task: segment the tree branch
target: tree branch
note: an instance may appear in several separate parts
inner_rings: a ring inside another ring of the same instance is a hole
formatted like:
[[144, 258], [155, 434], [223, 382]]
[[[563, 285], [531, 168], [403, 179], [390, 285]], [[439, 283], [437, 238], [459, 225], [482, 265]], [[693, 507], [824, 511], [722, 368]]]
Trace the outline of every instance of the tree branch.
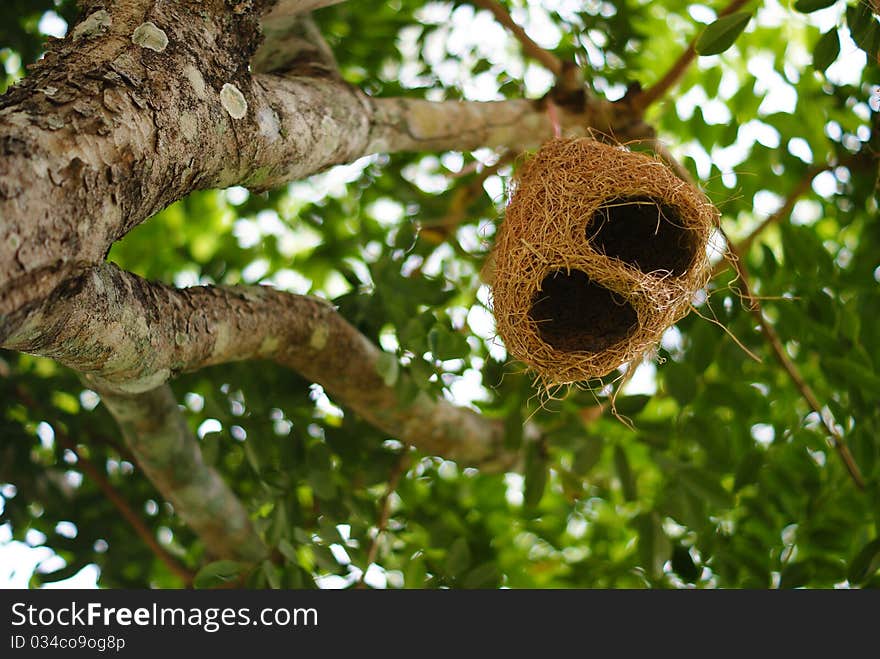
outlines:
[[214, 469], [203, 462], [198, 443], [189, 429], [170, 388], [166, 385], [140, 394], [125, 394], [87, 380], [101, 393], [102, 401], [117, 421], [127, 443], [147, 476], [165, 498], [170, 501], [181, 518], [202, 540], [209, 555], [253, 564], [265, 557], [268, 552], [253, 528], [246, 509]]
[[[252, 75], [243, 64], [257, 40], [253, 18], [233, 16], [229, 25], [207, 11], [207, 19], [188, 14], [189, 3], [146, 3], [150, 22], [126, 13], [127, 2], [94, 12], [83, 22], [96, 36], [75, 27], [68, 38], [58, 41], [27, 77], [0, 100], [0, 342], [7, 331], [6, 315], [39, 301], [65, 280], [102, 261], [111, 244], [160, 209], [195, 190], [240, 185], [263, 191], [372, 153], [417, 150], [469, 150], [481, 147], [532, 148], [554, 134], [543, 101], [516, 100], [494, 102], [433, 102], [403, 99], [373, 99], [331, 75]], [[560, 112], [561, 127], [571, 134], [584, 134], [590, 127], [606, 134], [627, 135], [631, 110], [599, 99], [587, 99], [581, 107]]]
[[346, 0], [277, 0], [262, 17], [261, 20], [264, 29], [273, 29], [291, 17], [307, 13], [328, 6], [341, 3]]
[[865, 485], [864, 479], [830, 413], [819, 401], [815, 394], [787, 353], [778, 335], [772, 325], [765, 318], [759, 301], [752, 293], [748, 274], [740, 253], [730, 242], [720, 227], [718, 227], [728, 244], [728, 259], [735, 269], [741, 284], [743, 295], [748, 303], [749, 310], [758, 322], [777, 360], [810, 408], [818, 415], [827, 432], [830, 444], [840, 456], [847, 471], [858, 488], [864, 489]]
[[[633, 99], [633, 107], [642, 112], [669, 92], [673, 86], [679, 82], [686, 72], [690, 65], [697, 58], [696, 45], [698, 34], [665, 74], [652, 86], [644, 91]], [[751, 0], [733, 0], [717, 14], [719, 18], [736, 12]]]
[[295, 14], [263, 25], [263, 40], [252, 59], [252, 69], [258, 73], [269, 73], [292, 72], [303, 75], [322, 76], [336, 75], [337, 63], [330, 48], [320, 33], [311, 16]]
[[[365, 152], [472, 150], [482, 147], [494, 148], [505, 147], [515, 150], [535, 148], [553, 136], [553, 126], [542, 102], [520, 99], [486, 102], [467, 102], [455, 101], [435, 102], [412, 99], [381, 99], [369, 99], [372, 106], [372, 126]], [[590, 99], [581, 111], [572, 112], [563, 107], [557, 107], [561, 128], [565, 134], [575, 136], [588, 134], [591, 129], [610, 135], [629, 135], [630, 118], [625, 108], [600, 99]]]
[[376, 533], [369, 548], [364, 569], [358, 583], [359, 588], [365, 587], [365, 579], [369, 566], [375, 562], [378, 552], [380, 540], [386, 529], [390, 518], [391, 506], [391, 496], [397, 488], [402, 476], [406, 471], [409, 461], [409, 455], [405, 449], [395, 463], [390, 474], [386, 490], [380, 502], [380, 514], [376, 528]]
[[[54, 426], [55, 436], [61, 446], [70, 451], [76, 458], [78, 468], [92, 480], [117, 510], [125, 521], [131, 526], [135, 533], [158, 559], [174, 574], [180, 578], [186, 586], [190, 585], [194, 576], [186, 567], [181, 564], [158, 543], [153, 534], [147, 527], [139, 515], [135, 512], [124, 498], [93, 463], [79, 452], [76, 444], [62, 428]], [[16, 386], [14, 390], [16, 396], [25, 406], [38, 413], [41, 406], [20, 386]]]
[[387, 385], [379, 373], [378, 362], [381, 351], [341, 317], [329, 303], [318, 298], [290, 294], [262, 286], [173, 288], [149, 282], [106, 263], [61, 287], [25, 319], [3, 347], [48, 356], [88, 376], [104, 394], [110, 390], [131, 395], [152, 390], [177, 373], [216, 364], [249, 359], [271, 359], [324, 386], [339, 401], [385, 432], [423, 451], [487, 469], [502, 469], [513, 463], [516, 458], [503, 450], [503, 425], [441, 399], [433, 400], [423, 393], [405, 407], [400, 404], [396, 387]]
[[564, 69], [563, 62], [551, 52], [541, 47], [529, 37], [525, 30], [514, 21], [508, 11], [496, 0], [470, 0], [472, 4], [489, 11], [499, 23], [509, 30], [520, 43], [525, 54], [540, 63], [558, 78], [562, 76]]
[[94, 482], [132, 528], [136, 534], [160, 561], [187, 586], [190, 586], [194, 575], [161, 546], [139, 516], [134, 511], [120, 494], [89, 459], [80, 454], [75, 444], [66, 434], [59, 433], [56, 427], [56, 437], [65, 448], [73, 453], [77, 460], [78, 467]]

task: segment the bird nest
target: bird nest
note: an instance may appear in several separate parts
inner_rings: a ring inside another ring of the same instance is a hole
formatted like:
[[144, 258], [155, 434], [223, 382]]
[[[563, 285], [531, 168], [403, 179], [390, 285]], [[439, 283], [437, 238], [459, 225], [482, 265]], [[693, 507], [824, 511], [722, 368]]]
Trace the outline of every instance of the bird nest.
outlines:
[[519, 171], [494, 250], [493, 310], [499, 334], [511, 355], [530, 366], [548, 386], [589, 380], [606, 375], [623, 364], [640, 358], [658, 342], [664, 330], [688, 313], [694, 293], [706, 285], [710, 270], [707, 255], [708, 237], [717, 220], [717, 211], [701, 192], [679, 178], [659, 160], [619, 147], [582, 139], [556, 139], [544, 145]]

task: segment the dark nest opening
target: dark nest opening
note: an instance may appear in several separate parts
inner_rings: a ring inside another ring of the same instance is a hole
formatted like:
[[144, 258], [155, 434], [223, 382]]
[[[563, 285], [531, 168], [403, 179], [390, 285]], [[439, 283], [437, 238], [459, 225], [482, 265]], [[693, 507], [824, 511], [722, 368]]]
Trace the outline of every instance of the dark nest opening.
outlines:
[[686, 273], [695, 261], [699, 247], [699, 238], [694, 231], [686, 229], [678, 211], [668, 204], [646, 197], [612, 199], [597, 211], [586, 227], [586, 237], [596, 251], [618, 259], [646, 273], [664, 271], [676, 276]]
[[529, 311], [529, 315], [537, 324], [539, 334], [544, 341], [555, 349], [571, 352], [598, 352], [614, 345], [627, 338], [637, 327], [637, 314], [632, 306], [609, 290], [592, 281], [586, 273], [578, 270], [569, 271], [557, 270], [544, 278]]

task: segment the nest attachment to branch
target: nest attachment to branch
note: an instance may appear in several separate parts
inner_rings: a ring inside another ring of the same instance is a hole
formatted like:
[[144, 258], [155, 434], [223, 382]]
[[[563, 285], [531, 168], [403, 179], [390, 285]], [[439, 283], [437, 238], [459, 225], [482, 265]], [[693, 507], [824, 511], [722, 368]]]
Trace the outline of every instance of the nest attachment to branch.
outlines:
[[494, 258], [493, 308], [498, 332], [510, 354], [534, 369], [546, 386], [585, 381], [606, 375], [623, 364], [638, 359], [657, 344], [664, 330], [688, 313], [693, 294], [706, 285], [710, 271], [706, 247], [719, 213], [700, 191], [680, 179], [660, 161], [622, 148], [582, 138], [553, 140], [542, 147], [516, 177], [506, 215], [496, 239]]

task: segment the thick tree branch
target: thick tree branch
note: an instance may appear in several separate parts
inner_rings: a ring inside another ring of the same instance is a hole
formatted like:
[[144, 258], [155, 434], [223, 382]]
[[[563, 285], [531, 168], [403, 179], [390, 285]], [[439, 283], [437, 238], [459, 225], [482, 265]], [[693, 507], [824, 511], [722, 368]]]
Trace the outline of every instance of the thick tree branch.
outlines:
[[106, 263], [59, 288], [52, 296], [32, 312], [3, 346], [50, 357], [87, 375], [103, 393], [113, 390], [131, 395], [152, 390], [177, 373], [231, 361], [262, 358], [271, 359], [324, 386], [339, 402], [391, 435], [426, 452], [487, 469], [509, 467], [516, 458], [503, 450], [503, 426], [474, 412], [422, 394], [405, 407], [400, 405], [396, 389], [382, 381], [377, 365], [381, 351], [341, 317], [328, 302], [316, 298], [285, 293], [266, 287], [195, 287], [181, 290], [149, 282]]
[[[366, 152], [387, 152], [421, 150], [471, 150], [481, 147], [497, 148], [502, 146], [515, 150], [535, 148], [553, 136], [553, 126], [543, 103], [529, 100], [513, 100], [489, 102], [436, 102], [408, 99], [371, 99], [372, 115], [370, 138]], [[557, 108], [561, 128], [566, 135], [586, 135], [591, 128], [610, 135], [630, 135], [630, 119], [620, 106], [600, 100], [593, 100], [574, 113], [564, 108]]]
[[203, 462], [198, 443], [189, 429], [170, 388], [166, 385], [141, 394], [127, 394], [90, 382], [101, 394], [102, 401], [117, 421], [128, 444], [147, 476], [165, 498], [170, 501], [181, 518], [202, 539], [208, 554], [215, 557], [254, 563], [267, 556], [267, 551], [255, 531], [245, 508], [215, 470]]
[[308, 75], [326, 76], [335, 74], [337, 66], [333, 53], [310, 16], [296, 14], [269, 24], [263, 23], [263, 40], [252, 59], [252, 69], [257, 73], [292, 72]]
[[[64, 39], [55, 44], [27, 78], [0, 99], [0, 342], [8, 331], [7, 315], [38, 302], [65, 280], [101, 262], [110, 245], [155, 212], [196, 189], [242, 185], [262, 191], [374, 152], [457, 149], [502, 146], [518, 149], [536, 146], [553, 134], [543, 102], [518, 100], [483, 103], [373, 99], [331, 75], [251, 75], [246, 63], [259, 38], [255, 16], [234, 13], [218, 0], [199, 13], [189, 4], [141, 0], [94, 11]], [[565, 131], [581, 135], [589, 128], [617, 136], [628, 136], [632, 117], [628, 107], [588, 98], [580, 107], [561, 108], [560, 121]]]

